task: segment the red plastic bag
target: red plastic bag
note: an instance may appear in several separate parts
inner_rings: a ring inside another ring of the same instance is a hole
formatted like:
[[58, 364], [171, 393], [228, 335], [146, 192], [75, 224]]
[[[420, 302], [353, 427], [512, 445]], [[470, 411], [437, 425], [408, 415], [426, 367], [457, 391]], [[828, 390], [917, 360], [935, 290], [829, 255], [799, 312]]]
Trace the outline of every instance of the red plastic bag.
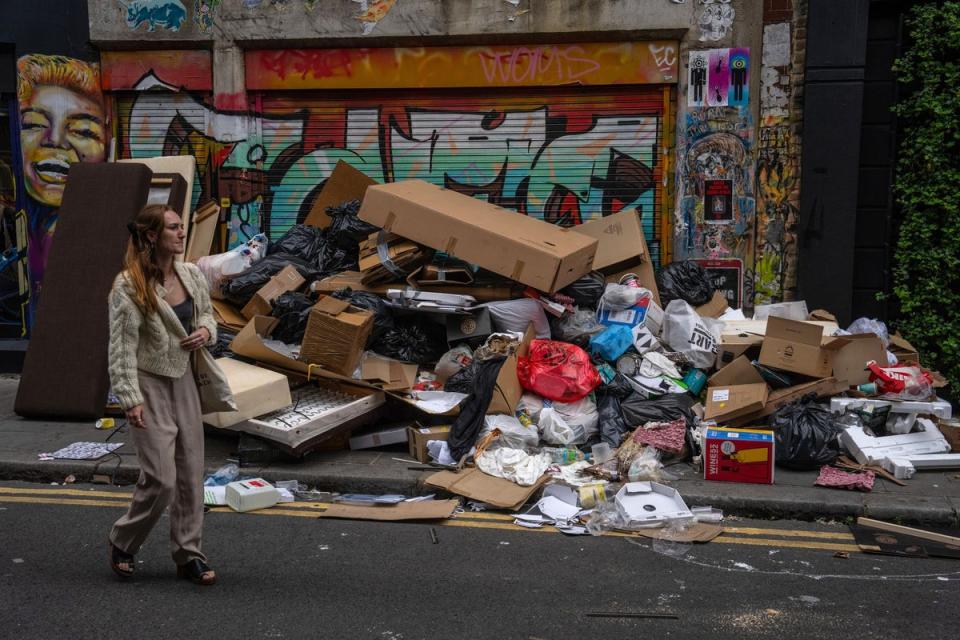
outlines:
[[925, 401], [933, 394], [933, 379], [930, 373], [918, 366], [902, 363], [892, 367], [883, 367], [874, 361], [870, 361], [867, 365], [870, 372], [870, 381], [876, 383], [882, 398], [887, 399]]
[[528, 355], [519, 358], [517, 369], [518, 378], [523, 388], [554, 401], [568, 403], [580, 400], [598, 386], [601, 381], [599, 374], [590, 361], [588, 354], [578, 346], [568, 343], [549, 340], [538, 339], [531, 342]]

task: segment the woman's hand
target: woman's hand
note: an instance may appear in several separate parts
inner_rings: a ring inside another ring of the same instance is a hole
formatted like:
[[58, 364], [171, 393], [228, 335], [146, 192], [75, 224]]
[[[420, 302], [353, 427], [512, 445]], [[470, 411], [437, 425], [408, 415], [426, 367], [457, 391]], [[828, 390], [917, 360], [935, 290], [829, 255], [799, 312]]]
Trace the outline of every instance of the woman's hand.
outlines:
[[126, 411], [126, 416], [127, 422], [137, 428], [146, 428], [146, 426], [143, 415], [143, 409], [144, 405], [140, 404]]
[[201, 327], [180, 341], [180, 343], [182, 348], [187, 351], [194, 351], [204, 346], [210, 340], [210, 333], [205, 327]]

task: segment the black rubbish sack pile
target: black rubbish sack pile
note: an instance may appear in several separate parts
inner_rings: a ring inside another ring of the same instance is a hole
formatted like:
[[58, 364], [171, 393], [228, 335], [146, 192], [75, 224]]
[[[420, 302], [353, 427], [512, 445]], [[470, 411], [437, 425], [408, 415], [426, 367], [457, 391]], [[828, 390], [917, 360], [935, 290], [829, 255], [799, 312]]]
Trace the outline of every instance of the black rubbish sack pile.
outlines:
[[394, 326], [385, 332], [380, 338], [370, 344], [370, 348], [380, 355], [411, 363], [430, 363], [438, 361], [448, 349], [445, 327], [433, 322], [417, 317], [395, 318]]
[[840, 454], [838, 436], [843, 427], [836, 423], [837, 416], [825, 408], [815, 403], [815, 394], [809, 394], [781, 408], [770, 417], [769, 426], [775, 433], [776, 464], [799, 470], [817, 469], [822, 466], [832, 464]]
[[279, 319], [272, 331], [271, 337], [289, 344], [298, 344], [302, 342], [309, 318], [310, 311], [315, 301], [305, 294], [294, 292], [288, 292], [280, 295], [273, 303], [272, 316]]
[[228, 281], [223, 288], [225, 299], [241, 308], [275, 275], [288, 265], [294, 266], [300, 275], [308, 282], [312, 282], [320, 277], [320, 273], [315, 267], [298, 256], [281, 253], [277, 253], [272, 255], [268, 255], [245, 271]]
[[308, 264], [319, 264], [319, 259], [326, 243], [323, 230], [318, 228], [301, 224], [293, 225], [278, 241], [268, 244], [268, 255], [280, 254], [293, 255], [298, 257]]
[[656, 279], [663, 309], [674, 299], [681, 299], [695, 307], [703, 305], [710, 301], [714, 292], [709, 276], [703, 267], [697, 262], [689, 260], [685, 261], [669, 263], [661, 268], [657, 274]]

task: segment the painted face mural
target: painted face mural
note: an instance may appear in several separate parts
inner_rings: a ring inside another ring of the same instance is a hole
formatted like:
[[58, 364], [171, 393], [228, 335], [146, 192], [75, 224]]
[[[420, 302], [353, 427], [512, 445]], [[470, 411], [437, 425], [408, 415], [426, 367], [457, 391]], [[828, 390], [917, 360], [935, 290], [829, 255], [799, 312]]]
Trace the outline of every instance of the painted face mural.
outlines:
[[60, 207], [69, 166], [77, 162], [97, 162], [105, 160], [108, 137], [107, 119], [99, 86], [99, 73], [96, 65], [60, 56], [27, 55], [18, 60], [19, 79], [18, 92], [24, 184], [26, 192], [32, 200], [51, 207]]

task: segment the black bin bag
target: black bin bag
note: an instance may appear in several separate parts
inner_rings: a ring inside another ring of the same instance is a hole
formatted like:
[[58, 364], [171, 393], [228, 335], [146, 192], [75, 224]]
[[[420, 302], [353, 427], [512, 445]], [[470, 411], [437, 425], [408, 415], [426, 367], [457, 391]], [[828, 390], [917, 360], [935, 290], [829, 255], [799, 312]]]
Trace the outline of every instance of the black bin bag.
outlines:
[[691, 260], [665, 264], [656, 275], [656, 279], [663, 309], [674, 299], [681, 299], [695, 307], [703, 305], [710, 301], [713, 296], [714, 290], [708, 274], [700, 264]]
[[777, 410], [770, 418], [769, 425], [775, 435], [776, 464], [786, 467], [801, 470], [815, 469], [833, 463], [840, 454], [838, 435], [844, 428], [836, 422], [836, 416], [825, 408], [815, 403], [815, 394], [809, 394]]

